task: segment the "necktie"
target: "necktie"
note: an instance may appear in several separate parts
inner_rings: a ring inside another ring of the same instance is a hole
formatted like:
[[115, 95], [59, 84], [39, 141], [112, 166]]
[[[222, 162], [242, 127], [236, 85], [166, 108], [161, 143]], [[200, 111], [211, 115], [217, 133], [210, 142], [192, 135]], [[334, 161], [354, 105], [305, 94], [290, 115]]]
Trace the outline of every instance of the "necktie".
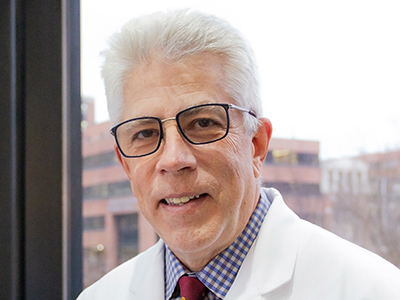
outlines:
[[181, 295], [181, 300], [200, 300], [205, 299], [207, 289], [201, 281], [195, 277], [183, 276], [178, 281], [180, 287]]

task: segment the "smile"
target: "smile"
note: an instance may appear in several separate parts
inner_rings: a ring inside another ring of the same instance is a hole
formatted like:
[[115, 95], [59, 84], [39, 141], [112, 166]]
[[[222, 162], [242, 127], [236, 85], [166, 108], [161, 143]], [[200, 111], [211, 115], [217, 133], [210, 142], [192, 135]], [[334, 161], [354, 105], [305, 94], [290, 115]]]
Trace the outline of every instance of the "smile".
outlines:
[[166, 198], [164, 199], [168, 205], [179, 205], [179, 206], [183, 205], [191, 200], [195, 199], [199, 199], [201, 197], [205, 195], [206, 194], [202, 194], [198, 195], [192, 196], [187, 196], [179, 198]]

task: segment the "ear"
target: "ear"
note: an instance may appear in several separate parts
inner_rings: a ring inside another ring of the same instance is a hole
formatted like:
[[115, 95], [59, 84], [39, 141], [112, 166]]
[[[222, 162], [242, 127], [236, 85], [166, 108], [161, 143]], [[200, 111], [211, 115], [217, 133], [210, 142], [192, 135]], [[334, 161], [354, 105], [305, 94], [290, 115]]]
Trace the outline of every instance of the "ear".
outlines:
[[114, 146], [114, 150], [118, 159], [122, 166], [130, 181], [131, 181], [130, 173], [130, 169], [129, 165], [126, 160], [125, 157], [123, 157], [119, 150], [117, 145], [115, 143]]
[[265, 118], [260, 118], [260, 124], [257, 131], [252, 139], [253, 149], [253, 170], [255, 178], [259, 177], [261, 172], [261, 168], [266, 157], [268, 152], [268, 148], [269, 142], [271, 138], [272, 132], [272, 125], [269, 119]]

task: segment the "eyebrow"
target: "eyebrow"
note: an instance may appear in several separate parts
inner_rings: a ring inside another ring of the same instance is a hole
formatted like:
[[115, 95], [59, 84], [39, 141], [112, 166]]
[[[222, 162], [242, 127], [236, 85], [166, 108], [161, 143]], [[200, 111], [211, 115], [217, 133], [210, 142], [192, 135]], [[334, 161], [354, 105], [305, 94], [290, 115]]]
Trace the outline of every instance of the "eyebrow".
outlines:
[[[140, 118], [146, 117], [153, 118], [157, 118], [161, 120], [164, 120], [176, 117], [176, 115], [182, 111], [198, 106], [206, 104], [221, 104], [221, 102], [210, 102], [210, 100], [204, 100], [194, 104], [188, 106], [177, 111], [174, 116], [165, 118], [148, 114], [143, 115], [126, 119], [128, 120]], [[214, 99], [213, 97], [212, 99]]]
[[137, 118], [134, 118], [126, 121], [128, 121], [126, 124], [127, 127], [130, 128], [136, 125], [157, 124], [155, 123], [159, 124], [158, 123], [154, 117], [141, 117]]

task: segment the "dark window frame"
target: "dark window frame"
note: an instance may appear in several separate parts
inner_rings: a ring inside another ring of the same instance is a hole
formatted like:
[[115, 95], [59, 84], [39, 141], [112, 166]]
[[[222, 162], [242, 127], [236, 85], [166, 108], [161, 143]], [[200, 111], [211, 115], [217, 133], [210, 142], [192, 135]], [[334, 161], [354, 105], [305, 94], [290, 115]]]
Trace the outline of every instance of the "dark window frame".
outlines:
[[2, 129], [0, 133], [0, 189], [2, 196], [0, 203], [0, 218], [2, 222], [0, 237], [3, 246], [0, 258], [0, 299], [75, 299], [82, 287], [81, 200], [80, 73], [80, 0], [43, 0], [32, 3], [26, 1], [6, 0], [0, 2], [0, 81]]

